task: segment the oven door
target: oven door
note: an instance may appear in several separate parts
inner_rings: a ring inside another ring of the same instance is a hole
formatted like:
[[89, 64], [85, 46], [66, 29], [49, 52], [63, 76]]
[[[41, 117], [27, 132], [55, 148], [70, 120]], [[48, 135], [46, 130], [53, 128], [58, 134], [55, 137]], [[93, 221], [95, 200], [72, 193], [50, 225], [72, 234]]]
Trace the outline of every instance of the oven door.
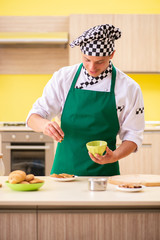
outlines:
[[50, 146], [48, 144], [42, 143], [12, 143], [10, 144], [6, 144], [5, 147], [8, 157], [6, 157], [10, 159], [9, 168], [9, 172], [11, 171], [18, 170], [22, 170], [26, 172], [28, 174], [33, 174], [36, 176], [44, 176], [46, 171], [46, 162], [45, 164], [46, 154], [47, 150], [50, 150]]
[[25, 174], [33, 174], [36, 176], [44, 176], [45, 174], [45, 147], [43, 143], [42, 144], [38, 143], [37, 145], [29, 144], [27, 142], [27, 145], [21, 143], [20, 145], [17, 143], [15, 143], [10, 146], [11, 152], [11, 171], [17, 170], [18, 169], [23, 171], [27, 173]]

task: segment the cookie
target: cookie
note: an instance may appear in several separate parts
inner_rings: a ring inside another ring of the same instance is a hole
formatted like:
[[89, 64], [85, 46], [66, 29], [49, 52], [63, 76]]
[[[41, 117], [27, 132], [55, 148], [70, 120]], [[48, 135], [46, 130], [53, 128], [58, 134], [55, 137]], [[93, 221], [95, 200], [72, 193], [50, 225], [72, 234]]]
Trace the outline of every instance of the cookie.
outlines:
[[43, 183], [44, 181], [40, 179], [36, 178], [35, 178], [32, 180], [28, 182], [32, 184], [37, 183]]
[[31, 184], [27, 181], [23, 181], [18, 184]]
[[33, 174], [29, 174], [27, 175], [26, 176], [26, 181], [30, 181], [34, 179], [34, 175]]
[[72, 178], [76, 176], [74, 175], [64, 173], [60, 174], [54, 174], [50, 175], [51, 177], [58, 178]]

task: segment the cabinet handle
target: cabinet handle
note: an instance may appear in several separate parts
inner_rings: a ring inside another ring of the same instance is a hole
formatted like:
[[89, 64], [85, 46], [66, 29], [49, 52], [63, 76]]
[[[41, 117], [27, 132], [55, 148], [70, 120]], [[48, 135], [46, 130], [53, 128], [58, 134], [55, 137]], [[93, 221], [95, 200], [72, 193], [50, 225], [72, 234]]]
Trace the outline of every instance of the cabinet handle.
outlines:
[[12, 137], [12, 139], [15, 139], [16, 137], [17, 136], [13, 134]]
[[141, 148], [142, 147], [152, 147], [152, 144], [142, 144]]
[[43, 135], [40, 135], [40, 136], [41, 141], [44, 137]]
[[[152, 147], [152, 144], [142, 144], [141, 148], [144, 148], [142, 147], [147, 148], [147, 147], [150, 148]], [[118, 147], [122, 144], [116, 144], [117, 148]]]
[[31, 137], [28, 135], [26, 135], [25, 138], [28, 139]]

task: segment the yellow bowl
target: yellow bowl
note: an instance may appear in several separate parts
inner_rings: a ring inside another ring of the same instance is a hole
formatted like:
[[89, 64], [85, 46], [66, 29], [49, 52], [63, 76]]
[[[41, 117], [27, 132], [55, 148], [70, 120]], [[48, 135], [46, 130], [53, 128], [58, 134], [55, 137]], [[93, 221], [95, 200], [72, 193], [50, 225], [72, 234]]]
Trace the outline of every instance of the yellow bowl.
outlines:
[[107, 146], [107, 142], [103, 141], [99, 141], [99, 140], [97, 141], [92, 141], [87, 143], [86, 146], [89, 152], [93, 154], [95, 157], [95, 154], [103, 155], [103, 154], [105, 151]]

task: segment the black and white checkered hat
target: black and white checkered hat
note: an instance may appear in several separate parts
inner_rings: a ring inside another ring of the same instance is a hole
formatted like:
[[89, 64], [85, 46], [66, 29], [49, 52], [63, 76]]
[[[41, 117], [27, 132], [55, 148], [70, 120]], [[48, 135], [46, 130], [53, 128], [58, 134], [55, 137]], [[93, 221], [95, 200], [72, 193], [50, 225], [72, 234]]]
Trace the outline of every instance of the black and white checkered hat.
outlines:
[[103, 25], [99, 25], [89, 29], [90, 30], [85, 31], [82, 35], [73, 41], [70, 45], [72, 48], [76, 46], [80, 46], [82, 52], [87, 55], [94, 56], [108, 56], [112, 54], [114, 50], [114, 41], [120, 38], [121, 36], [121, 32], [119, 28], [115, 28], [113, 25], [105, 24]]

